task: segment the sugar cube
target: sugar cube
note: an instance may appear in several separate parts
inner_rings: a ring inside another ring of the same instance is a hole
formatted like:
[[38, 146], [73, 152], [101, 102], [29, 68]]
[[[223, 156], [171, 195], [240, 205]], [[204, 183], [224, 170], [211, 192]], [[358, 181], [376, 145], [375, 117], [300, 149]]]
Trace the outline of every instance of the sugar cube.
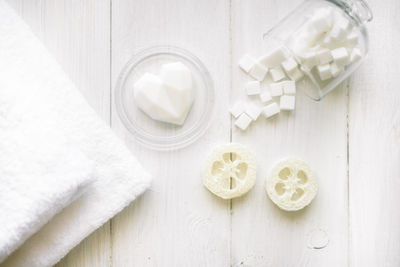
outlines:
[[300, 69], [303, 74], [304, 77], [305, 74], [310, 75], [311, 75], [311, 73], [310, 69], [306, 68], [306, 67], [302, 65], [301, 64]]
[[315, 45], [310, 47], [310, 50], [316, 52], [324, 48], [319, 44], [317, 44]]
[[281, 96], [283, 93], [283, 88], [281, 83], [272, 83], [269, 85], [270, 89], [270, 93], [272, 97], [274, 97]]
[[285, 81], [281, 82], [283, 83], [283, 93], [287, 95], [295, 95], [296, 91], [296, 88], [295, 81]]
[[294, 59], [293, 57], [292, 57], [288, 59], [283, 62], [282, 61], [282, 65], [283, 69], [287, 72], [285, 73], [290, 73], [296, 69], [297, 67], [297, 63]]
[[358, 36], [356, 32], [353, 32], [349, 34], [346, 38], [346, 40], [347, 46], [352, 47], [353, 47], [358, 44]]
[[311, 52], [308, 52], [302, 56], [302, 64], [308, 68], [309, 69], [310, 69], [319, 64], [319, 60], [315, 52], [313, 51], [309, 51]]
[[236, 118], [244, 112], [246, 107], [245, 103], [241, 101], [237, 101], [230, 109], [230, 114], [231, 112], [232, 116]]
[[338, 27], [347, 32], [350, 32], [352, 30], [353, 26], [350, 21], [350, 20], [345, 17], [341, 15], [337, 15], [339, 16], [336, 16], [335, 23]]
[[257, 62], [256, 62], [250, 70], [249, 74], [255, 79], [259, 81], [260, 81], [264, 80], [266, 73], [267, 75], [268, 69], [264, 67], [264, 66]]
[[332, 61], [332, 58], [331, 51], [328, 49], [325, 48], [320, 50], [316, 53], [319, 60], [319, 64], [324, 65], [322, 64], [326, 64]]
[[280, 109], [276, 102], [272, 103], [263, 108], [263, 115], [267, 118], [271, 117], [279, 113], [280, 111]]
[[261, 90], [260, 87], [260, 82], [258, 81], [250, 81], [246, 83], [245, 88], [247, 95], [255, 95], [259, 94]]
[[245, 112], [251, 119], [256, 120], [258, 120], [257, 119], [261, 113], [262, 112], [262, 108], [259, 106], [253, 103], [251, 103], [247, 105]]
[[288, 75], [291, 80], [298, 81], [302, 78], [304, 77], [304, 73], [298, 68], [295, 69], [295, 70], [289, 73], [288, 74]]
[[310, 69], [303, 65], [300, 65], [300, 70], [304, 73], [310, 73]]
[[327, 47], [329, 48], [330, 44], [331, 46], [332, 40], [332, 39], [330, 35], [326, 35], [322, 40], [322, 44]]
[[259, 60], [263, 65], [269, 68], [279, 65], [280, 63], [286, 59], [286, 55], [284, 50], [283, 47], [277, 47], [269, 52], [267, 55], [262, 56]]
[[346, 38], [346, 34], [347, 34], [346, 30], [342, 28], [337, 25], [335, 25], [330, 32], [330, 36], [334, 39], [340, 42], [342, 41]]
[[323, 65], [319, 65], [317, 68], [317, 70], [321, 80], [323, 81], [331, 78], [332, 76], [329, 64], [325, 64]]
[[239, 117], [235, 122], [235, 126], [241, 129], [242, 130], [246, 130], [252, 121], [252, 120], [246, 113], [242, 113]]
[[332, 54], [333, 59], [337, 65], [342, 66], [347, 65], [349, 62], [349, 54], [346, 48], [342, 47], [338, 48], [337, 48], [331, 51], [331, 56]]
[[280, 97], [280, 109], [283, 110], [294, 110], [295, 108], [295, 96], [284, 95]]
[[285, 76], [285, 75], [281, 67], [280, 66], [276, 66], [278, 67], [275, 67], [271, 69], [270, 70], [270, 74], [272, 78], [273, 81], [276, 82], [284, 78]]
[[336, 42], [331, 36], [328, 35], [322, 40], [322, 44], [326, 47], [330, 49], [332, 49], [336, 48], [337, 44], [337, 40]]
[[262, 103], [266, 103], [272, 100], [272, 98], [270, 92], [266, 91], [260, 94], [260, 99]]
[[340, 75], [340, 73], [344, 70], [342, 66], [339, 66], [335, 63], [331, 63], [330, 65], [330, 69], [332, 77], [336, 77]]
[[246, 54], [242, 56], [242, 57], [239, 61], [239, 66], [244, 72], [248, 73], [255, 63], [257, 61], [254, 58], [247, 54]]
[[362, 54], [360, 49], [356, 48], [354, 48], [351, 53], [350, 58], [351, 63], [353, 63], [361, 59], [362, 58]]
[[332, 15], [332, 10], [329, 8], [321, 8], [317, 10], [316, 10], [310, 21], [311, 24], [313, 28], [316, 32], [318, 34], [329, 31], [331, 27], [333, 18]]
[[309, 23], [306, 22], [306, 23], [302, 25], [299, 29], [295, 31], [287, 42], [288, 43], [288, 47], [296, 54], [304, 53], [305, 52], [315, 43], [317, 36], [314, 30], [310, 27]]

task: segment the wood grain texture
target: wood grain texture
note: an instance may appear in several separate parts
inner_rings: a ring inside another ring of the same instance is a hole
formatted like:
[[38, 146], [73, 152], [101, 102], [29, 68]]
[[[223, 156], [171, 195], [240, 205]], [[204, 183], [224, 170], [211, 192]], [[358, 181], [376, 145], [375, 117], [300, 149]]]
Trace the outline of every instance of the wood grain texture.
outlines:
[[[347, 266], [348, 262], [347, 249], [348, 245], [347, 158], [347, 124], [346, 91], [343, 85], [320, 103], [314, 102], [301, 92], [296, 93], [296, 110], [290, 113], [283, 111], [276, 117], [271, 119], [259, 118], [245, 133], [234, 127], [232, 131], [232, 141], [247, 145], [256, 156], [258, 167], [257, 183], [252, 191], [245, 197], [232, 201], [232, 266]], [[263, 34], [301, 1], [252, 1], [250, 6], [246, 1], [234, 0], [232, 6], [233, 83], [234, 99], [247, 98], [243, 89], [244, 82], [252, 80], [237, 67], [237, 62], [243, 54], [248, 53], [259, 56], [266, 52], [267, 43], [262, 40]], [[296, 212], [285, 212], [276, 207], [268, 197], [264, 188], [265, 180], [269, 170], [276, 161], [288, 157], [296, 157], [307, 161], [317, 173], [319, 189], [316, 199], [304, 210]], [[320, 228], [328, 234], [330, 241], [327, 247], [318, 250], [308, 248], [310, 234]]]
[[172, 45], [184, 48], [196, 55], [207, 67], [213, 79], [216, 93], [216, 110], [213, 123], [206, 135], [192, 145], [179, 151], [167, 152], [152, 151], [137, 144], [121, 123], [113, 108], [112, 127], [136, 155], [140, 155], [139, 160], [154, 177], [152, 188], [126, 209], [112, 221], [112, 253], [113, 266], [228, 266], [230, 249], [230, 227], [229, 202], [216, 198], [203, 187], [201, 173], [204, 161], [211, 149], [217, 144], [229, 142], [230, 130], [230, 120], [227, 112], [230, 81], [229, 26], [229, 1], [143, 0], [130, 1], [126, 0], [113, 0], [112, 5], [112, 80], [114, 86], [122, 68], [134, 53], [141, 49], [156, 45]]
[[400, 202], [400, 94], [399, 86], [400, 80], [399, 72], [400, 66], [399, 56], [400, 36], [399, 21], [400, 1], [381, 1], [371, 0], [370, 4], [374, 14], [374, 19], [368, 26], [370, 34], [370, 53], [364, 64], [350, 79], [349, 146], [350, 204], [350, 219], [351, 241], [350, 245], [351, 259], [351, 266], [374, 266], [391, 267], [400, 266], [400, 210], [397, 206]]
[[[360, 267], [400, 267], [400, 210], [396, 204], [400, 202], [400, 123], [399, 56], [400, 38], [399, 21], [400, 3], [396, 0], [369, 0], [375, 16], [373, 22], [368, 25], [371, 41], [369, 57], [362, 67], [344, 84], [320, 103], [315, 103], [302, 94], [298, 93], [295, 113], [283, 113], [271, 121], [261, 118], [245, 134], [235, 128], [227, 111], [230, 104], [239, 98], [245, 98], [243, 85], [249, 78], [238, 69], [237, 62], [243, 53], [262, 54], [265, 48], [261, 35], [302, 0], [223, 0], [219, 1], [147, 0], [8, 0], [55, 56], [92, 106], [139, 157], [140, 162], [154, 175], [153, 185], [147, 192], [112, 220], [90, 236], [68, 254], [57, 266], [221, 266], [290, 267], [294, 266], [321, 267], [353, 266]], [[112, 96], [119, 73], [130, 57], [140, 49], [156, 45], [169, 45], [185, 48], [200, 58], [210, 71], [215, 84], [217, 110], [210, 130], [197, 142], [182, 150], [171, 152], [156, 152], [138, 145], [124, 127], [116, 114]], [[258, 170], [257, 184], [249, 194], [231, 202], [217, 199], [202, 186], [201, 175], [202, 165], [212, 147], [231, 141], [246, 144], [257, 158]], [[303, 211], [292, 213], [282, 212], [269, 200], [264, 189], [264, 182], [268, 171], [275, 161], [288, 156], [303, 158], [317, 171], [320, 191], [313, 203]], [[315, 228], [326, 231], [330, 240], [327, 248], [316, 250], [307, 248], [309, 235]]]
[[[109, 28], [110, 22], [110, 0], [88, 0], [84, 1], [58, 0], [54, 1], [50, 0], [10, 0], [9, 2], [33, 30], [59, 62], [66, 72], [76, 84], [89, 103], [105, 121], [109, 123], [110, 113], [110, 34]], [[60, 262], [57, 266], [109, 266], [110, 256], [110, 225], [107, 223], [83, 241]]]

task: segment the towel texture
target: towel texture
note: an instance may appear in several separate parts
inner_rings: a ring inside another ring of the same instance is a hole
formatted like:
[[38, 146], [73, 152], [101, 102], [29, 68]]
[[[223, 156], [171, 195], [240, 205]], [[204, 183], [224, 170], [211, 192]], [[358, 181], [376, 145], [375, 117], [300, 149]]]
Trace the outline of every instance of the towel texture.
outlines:
[[[119, 212], [147, 188], [150, 183], [150, 178], [137, 161], [106, 125], [101, 121], [57, 63], [18, 15], [6, 4], [4, 0], [0, 0], [0, 91], [4, 87], [11, 91], [16, 90], [18, 96], [25, 95], [34, 97], [29, 101], [34, 101], [37, 107], [52, 115], [41, 118], [56, 126], [65, 137], [68, 144], [77, 149], [90, 161], [94, 163], [94, 179], [82, 196], [55, 216], [35, 234], [28, 239], [24, 244], [5, 260], [2, 266], [10, 266], [14, 267], [23, 266], [50, 266], [56, 263], [84, 238]], [[40, 114], [34, 110], [26, 109], [26, 113]]]
[[[36, 232], [52, 217], [81, 194], [90, 181], [92, 173], [92, 164], [81, 152], [68, 144], [61, 134], [45, 121], [41, 120], [32, 113], [24, 113], [35, 108], [30, 101], [11, 101], [16, 92], [11, 92], [0, 82], [0, 169], [0, 263], [29, 237]], [[38, 107], [39, 112], [44, 111]]]

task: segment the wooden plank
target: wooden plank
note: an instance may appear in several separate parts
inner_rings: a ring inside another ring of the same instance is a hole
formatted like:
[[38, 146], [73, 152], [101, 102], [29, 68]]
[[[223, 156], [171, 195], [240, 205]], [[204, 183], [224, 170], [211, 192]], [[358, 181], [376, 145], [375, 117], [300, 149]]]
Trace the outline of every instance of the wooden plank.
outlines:
[[187, 148], [172, 152], [156, 152], [138, 145], [119, 120], [114, 108], [112, 114], [112, 128], [125, 140], [132, 151], [139, 156], [139, 160], [154, 177], [152, 188], [114, 219], [112, 221], [113, 266], [228, 266], [230, 247], [229, 241], [230, 227], [229, 202], [218, 199], [209, 193], [202, 184], [201, 170], [207, 155], [215, 145], [228, 142], [230, 137], [230, 121], [227, 112], [230, 81], [229, 20], [229, 1], [211, 1], [159, 0], [153, 1], [139, 0], [135, 1], [115, 0], [112, 4], [112, 80], [114, 86], [122, 68], [132, 55], [140, 49], [156, 45], [175, 45], [189, 50], [203, 61], [214, 79], [216, 94], [216, 113], [211, 127], [205, 136]]
[[[59, 0], [55, 1], [49, 0], [44, 1], [18, 0], [10, 0], [9, 2], [25, 20], [53, 54], [81, 91], [91, 105], [105, 121], [109, 122], [110, 112], [110, 77], [109, 73], [110, 65], [110, 4], [109, 0], [95, 0], [77, 1]], [[110, 259], [110, 225], [107, 223], [85, 240], [68, 254], [57, 266], [108, 266]]]
[[399, 71], [400, 66], [399, 61], [400, 34], [397, 26], [400, 7], [400, 2], [395, 0], [383, 2], [379, 1], [369, 1], [374, 15], [374, 20], [367, 25], [370, 33], [370, 53], [364, 64], [351, 79], [350, 87], [349, 132], [350, 216], [351, 242], [350, 241], [351, 266], [400, 266], [400, 210], [397, 206], [400, 201], [400, 108], [400, 92], [398, 88], [400, 81]]
[[[396, 89], [396, 49], [400, 41], [399, 33], [393, 26], [399, 6], [398, 1], [390, 0], [383, 5], [371, 0], [376, 19], [369, 27], [372, 36], [369, 60], [351, 79], [349, 104], [350, 255], [347, 251], [347, 190], [346, 165], [346, 90], [341, 88], [317, 105], [300, 94], [295, 114], [282, 114], [276, 119], [255, 124], [245, 134], [233, 129], [232, 140], [248, 145], [258, 158], [259, 170], [257, 185], [249, 195], [232, 203], [232, 265], [269, 266], [325, 266], [329, 263], [336, 266], [396, 266], [400, 264], [400, 231], [398, 227], [400, 215], [393, 204], [399, 201], [399, 184], [392, 179], [399, 176], [399, 94]], [[136, 145], [113, 113], [113, 126], [136, 153], [140, 153], [142, 162], [156, 176], [152, 189], [115, 219], [112, 225], [113, 234], [112, 245], [108, 224], [97, 231], [71, 252], [58, 266], [108, 266], [112, 255], [114, 266], [136, 265], [141, 266], [174, 265], [193, 263], [197, 266], [226, 266], [230, 264], [229, 203], [215, 198], [202, 188], [199, 173], [202, 161], [212, 146], [229, 141], [227, 105], [228, 90], [218, 90], [219, 111], [213, 126], [206, 136], [191, 147], [177, 152], [163, 153], [153, 152]], [[177, 0], [172, 2], [160, 1], [156, 3], [113, 1], [113, 80], [114, 84], [122, 66], [137, 49], [156, 44], [170, 43], [187, 48], [200, 56], [213, 75], [217, 88], [229, 88], [229, 3], [212, 3], [208, 2], [192, 4]], [[109, 67], [110, 1], [45, 1], [9, 0], [56, 57], [95, 109], [108, 121], [110, 116]], [[317, 171], [320, 184], [319, 194], [313, 204], [304, 211], [291, 214], [279, 210], [270, 202], [263, 189], [265, 175], [275, 160], [288, 155], [298, 156], [307, 160]], [[232, 46], [233, 102], [241, 93], [241, 86], [248, 78], [237, 69], [236, 62], [244, 52], [262, 53], [261, 34], [300, 0], [286, 0], [275, 4], [270, 1], [232, 1]], [[307, 249], [308, 234], [317, 227], [326, 230], [330, 239], [329, 246], [319, 251]]]
[[[232, 202], [232, 266], [348, 266], [348, 211], [347, 188], [347, 125], [346, 91], [343, 85], [320, 103], [314, 102], [301, 92], [296, 95], [296, 110], [292, 113], [283, 112], [276, 118], [268, 120], [261, 118], [244, 133], [233, 127], [231, 140], [247, 145], [255, 154], [258, 165], [257, 183], [249, 194]], [[300, 0], [271, 1], [257, 0], [249, 2], [237, 0], [232, 0], [232, 53], [233, 100], [246, 97], [243, 88], [244, 82], [250, 80], [237, 66], [237, 62], [245, 52], [258, 56], [265, 52], [265, 44], [262, 40], [262, 35], [298, 4]], [[269, 170], [277, 160], [292, 156], [301, 158], [308, 162], [318, 175], [319, 193], [311, 205], [304, 210], [296, 212], [285, 212], [276, 207], [269, 199], [264, 189], [265, 179]], [[310, 234], [317, 229], [325, 230], [330, 240], [328, 246], [318, 250], [308, 248]]]

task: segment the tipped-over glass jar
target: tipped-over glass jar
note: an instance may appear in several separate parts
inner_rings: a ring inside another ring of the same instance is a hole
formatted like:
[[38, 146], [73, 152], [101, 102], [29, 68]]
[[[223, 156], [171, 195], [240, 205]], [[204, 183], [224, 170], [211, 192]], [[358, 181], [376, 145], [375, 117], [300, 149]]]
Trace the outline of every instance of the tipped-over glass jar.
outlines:
[[365, 0], [306, 0], [264, 35], [264, 40], [276, 44], [282, 45], [287, 51], [300, 64], [300, 68], [305, 75], [299, 86], [309, 96], [315, 100], [320, 100], [335, 88], [360, 66], [368, 51], [368, 36], [365, 23], [372, 20], [372, 13]]

